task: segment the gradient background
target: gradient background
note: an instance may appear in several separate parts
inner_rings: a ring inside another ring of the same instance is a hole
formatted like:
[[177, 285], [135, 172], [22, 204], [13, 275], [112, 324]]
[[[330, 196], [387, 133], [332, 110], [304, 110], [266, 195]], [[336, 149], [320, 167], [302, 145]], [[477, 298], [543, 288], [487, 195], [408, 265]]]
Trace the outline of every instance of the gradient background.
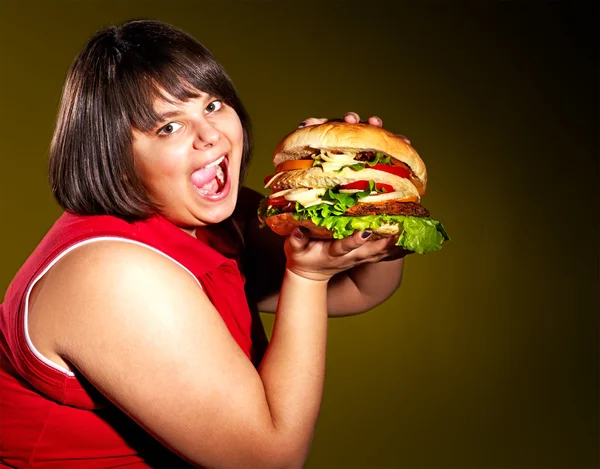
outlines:
[[[253, 119], [256, 145], [247, 185], [264, 192], [261, 179], [271, 170], [271, 152], [280, 138], [308, 116], [338, 117], [350, 110], [383, 117], [385, 127], [408, 136], [427, 164], [430, 188], [422, 203], [443, 222], [454, 239], [439, 252], [407, 259], [404, 284], [390, 300], [364, 316], [331, 320], [326, 393], [308, 468], [598, 468], [599, 415], [598, 308], [598, 4], [575, 2], [451, 2], [245, 1], [0, 2], [0, 126], [2, 133], [0, 184], [1, 248], [0, 291], [2, 295], [13, 275], [61, 212], [51, 196], [46, 179], [46, 160], [63, 79], [71, 62], [86, 40], [100, 27], [135, 17], [160, 18], [190, 32], [211, 49], [231, 75]], [[265, 317], [269, 331], [273, 317]]]

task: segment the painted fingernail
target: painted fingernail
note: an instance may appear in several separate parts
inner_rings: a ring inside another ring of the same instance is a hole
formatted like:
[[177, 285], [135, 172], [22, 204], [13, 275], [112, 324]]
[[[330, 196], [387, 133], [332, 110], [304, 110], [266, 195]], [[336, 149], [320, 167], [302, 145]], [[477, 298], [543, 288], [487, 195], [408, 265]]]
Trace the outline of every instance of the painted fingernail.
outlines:
[[302, 239], [304, 238], [304, 234], [300, 227], [296, 227], [293, 233], [293, 235], [298, 239]]
[[361, 236], [364, 240], [365, 239], [369, 238], [371, 236], [372, 232], [369, 230], [367, 230], [365, 231], [361, 234]]
[[301, 128], [306, 126], [307, 125], [306, 122], [302, 121], [304, 122], [299, 123], [297, 127]]

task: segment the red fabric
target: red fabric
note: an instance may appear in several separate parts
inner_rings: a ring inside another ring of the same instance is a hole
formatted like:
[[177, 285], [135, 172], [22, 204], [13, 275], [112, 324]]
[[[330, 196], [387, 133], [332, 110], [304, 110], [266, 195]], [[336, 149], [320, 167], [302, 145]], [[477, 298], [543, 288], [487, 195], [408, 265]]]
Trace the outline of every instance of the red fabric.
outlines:
[[236, 252], [235, 243], [218, 229], [199, 229], [196, 240], [158, 215], [142, 222], [128, 223], [112, 216], [82, 216], [65, 213], [55, 224], [14, 278], [0, 307], [0, 462], [16, 468], [96, 469], [118, 467], [138, 468], [159, 467], [186, 467], [185, 463], [172, 455], [103, 397], [81, 375], [70, 376], [44, 363], [32, 352], [25, 339], [24, 307], [26, 294], [32, 283], [59, 254], [75, 244], [87, 239], [109, 236], [125, 238], [146, 244], [163, 252], [187, 268], [197, 277], [205, 292], [221, 315], [234, 339], [249, 358], [253, 358], [251, 335], [252, 319], [244, 292], [244, 282], [234, 256]]

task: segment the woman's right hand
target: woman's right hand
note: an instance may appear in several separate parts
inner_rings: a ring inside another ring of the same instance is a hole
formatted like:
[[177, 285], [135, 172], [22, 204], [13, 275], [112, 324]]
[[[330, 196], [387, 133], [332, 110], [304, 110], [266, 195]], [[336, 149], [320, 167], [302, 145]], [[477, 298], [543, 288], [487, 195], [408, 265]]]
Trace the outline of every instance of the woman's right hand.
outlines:
[[399, 248], [395, 246], [397, 236], [370, 241], [369, 239], [371, 234], [369, 231], [357, 232], [346, 238], [338, 240], [327, 240], [311, 239], [305, 229], [297, 227], [287, 239], [285, 243], [285, 251], [287, 258], [287, 269], [299, 276], [310, 280], [327, 281], [336, 274], [364, 263], [377, 262], [393, 254]]

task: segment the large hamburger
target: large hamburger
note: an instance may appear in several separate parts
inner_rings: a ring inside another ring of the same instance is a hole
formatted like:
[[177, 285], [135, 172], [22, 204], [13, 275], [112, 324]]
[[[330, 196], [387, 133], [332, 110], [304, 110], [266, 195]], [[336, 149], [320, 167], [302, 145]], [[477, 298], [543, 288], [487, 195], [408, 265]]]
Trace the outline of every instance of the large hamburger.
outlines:
[[274, 192], [262, 200], [259, 210], [259, 219], [279, 235], [289, 235], [298, 225], [307, 228], [313, 238], [344, 238], [359, 230], [372, 230], [374, 238], [400, 235], [396, 244], [411, 252], [422, 253], [440, 249], [443, 241], [450, 239], [441, 223], [429, 217], [429, 212], [420, 203], [421, 196], [425, 194], [427, 179], [426, 167], [416, 151], [402, 138], [382, 128], [362, 123], [329, 122], [298, 129], [286, 136], [278, 145], [274, 152], [275, 174], [267, 177], [264, 184]]

